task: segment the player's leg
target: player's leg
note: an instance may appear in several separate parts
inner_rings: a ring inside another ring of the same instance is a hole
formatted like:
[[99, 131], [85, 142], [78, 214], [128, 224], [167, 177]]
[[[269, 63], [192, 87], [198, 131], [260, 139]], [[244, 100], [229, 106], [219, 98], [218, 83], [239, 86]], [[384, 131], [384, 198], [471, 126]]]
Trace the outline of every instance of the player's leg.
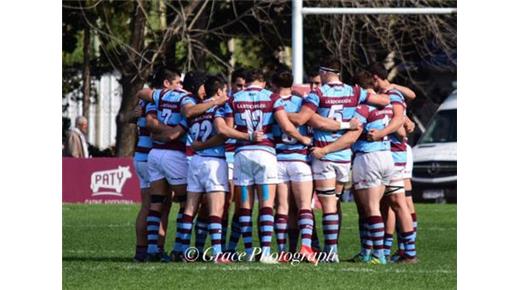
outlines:
[[229, 242], [227, 245], [226, 251], [231, 252], [236, 252], [236, 248], [240, 239], [241, 235], [241, 230], [239, 220], [239, 214], [241, 201], [240, 200], [240, 194], [234, 190], [236, 188], [232, 182], [230, 182], [230, 187], [232, 184], [234, 193], [233, 200], [233, 205], [234, 209], [232, 218], [231, 231]]
[[383, 242], [384, 238], [384, 225], [380, 210], [380, 203], [385, 187], [380, 185], [368, 185], [371, 187], [365, 188], [358, 188], [360, 204], [363, 206], [363, 212], [367, 215], [368, 235], [373, 244], [371, 263], [386, 264], [386, 260], [384, 254]]
[[280, 183], [276, 187], [276, 206], [275, 225], [276, 241], [277, 239], [278, 251], [281, 257], [287, 250], [288, 223], [289, 203], [289, 181]]
[[404, 181], [405, 190], [405, 194], [407, 205], [411, 214], [413, 223], [414, 232], [417, 233], [417, 218], [415, 206], [413, 201], [412, 192], [412, 188], [411, 179], [407, 178]]
[[395, 230], [396, 222], [395, 212], [391, 208], [389, 202], [387, 198], [383, 198], [381, 201], [381, 211], [383, 218], [385, 226], [384, 247], [385, 256], [388, 258], [390, 256], [393, 243], [393, 234]]
[[288, 226], [289, 252], [294, 253], [297, 251], [297, 247], [299, 239], [299, 234], [300, 232], [298, 224], [298, 209], [292, 189], [289, 195], [289, 205]]
[[[404, 259], [398, 259], [404, 262], [415, 262], [416, 253], [415, 248], [415, 233], [414, 233], [412, 217], [409, 210], [404, 193], [403, 189], [395, 192], [388, 193], [387, 198], [392, 209], [395, 212], [396, 218], [398, 221], [400, 238], [404, 244]], [[394, 181], [392, 184], [396, 184]], [[401, 184], [403, 184], [401, 179]]]
[[150, 188], [141, 188], [141, 206], [138, 214], [136, 220], [136, 246], [134, 258], [134, 261], [143, 262], [146, 258], [147, 246], [146, 223], [146, 219], [148, 215], [148, 211], [150, 206], [150, 195], [149, 197]]
[[159, 231], [161, 223], [161, 218], [162, 214], [163, 204], [166, 198], [165, 194], [168, 190], [168, 185], [165, 179], [160, 179], [151, 182], [150, 195], [150, 204], [148, 214], [146, 219], [147, 231], [147, 252], [149, 256], [149, 260], [158, 260], [160, 252], [158, 247]]
[[233, 203], [233, 187], [232, 182], [229, 182], [228, 187], [229, 185], [229, 192], [225, 192], [225, 199], [222, 217], [222, 243], [221, 245], [223, 250], [227, 250], [227, 235], [229, 224], [229, 216], [231, 204]]
[[167, 262], [170, 260], [168, 255], [164, 254], [164, 248], [169, 221], [169, 214], [171, 210], [172, 202], [172, 200], [171, 189], [168, 189], [168, 193], [164, 200], [162, 208], [161, 217], [161, 222], [159, 230], [159, 234], [158, 245], [159, 251], [161, 254], [161, 259], [163, 262]]
[[199, 211], [196, 218], [195, 225], [195, 246], [200, 253], [204, 252], [204, 248], [208, 234], [209, 216], [209, 212], [207, 196], [203, 196], [202, 201], [201, 199]]

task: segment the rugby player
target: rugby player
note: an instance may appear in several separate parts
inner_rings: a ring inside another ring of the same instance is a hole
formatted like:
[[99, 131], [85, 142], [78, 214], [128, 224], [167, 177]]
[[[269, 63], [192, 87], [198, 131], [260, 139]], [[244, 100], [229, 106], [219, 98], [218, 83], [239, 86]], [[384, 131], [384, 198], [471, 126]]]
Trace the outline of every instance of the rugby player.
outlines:
[[252, 261], [253, 257], [252, 238], [252, 208], [254, 204], [254, 186], [256, 186], [260, 207], [259, 216], [262, 252], [260, 263], [278, 263], [270, 254], [270, 250], [274, 220], [273, 213], [274, 193], [278, 182], [276, 153], [272, 133], [272, 129], [275, 119], [284, 133], [305, 145], [309, 145], [311, 141], [310, 137], [302, 136], [288, 119], [282, 102], [279, 96], [264, 88], [265, 84], [263, 73], [259, 70], [251, 70], [246, 73], [246, 88], [231, 97], [225, 106], [226, 123], [231, 127], [236, 126], [236, 130], [250, 134], [258, 130], [265, 134], [262, 142], [237, 141], [234, 165], [234, 176], [235, 192], [240, 192], [241, 206], [239, 213], [239, 219], [247, 260]]
[[[230, 262], [221, 255], [222, 251], [222, 217], [225, 200], [225, 192], [229, 192], [224, 142], [229, 137], [247, 141], [261, 141], [264, 134], [256, 133], [257, 139], [253, 140], [248, 133], [240, 132], [228, 127], [223, 119], [224, 115], [223, 108], [214, 106], [205, 113], [197, 117], [188, 120], [189, 130], [188, 140], [196, 154], [190, 160], [188, 179], [188, 199], [178, 229], [182, 243], [181, 251], [184, 252], [189, 246], [191, 235], [193, 217], [197, 212], [202, 194], [207, 196], [209, 229], [213, 254], [215, 263], [226, 263]], [[208, 78], [204, 84], [205, 92], [213, 98], [218, 98], [226, 95], [224, 81], [214, 76]]]
[[[373, 130], [368, 133], [368, 139], [376, 141], [380, 140], [384, 136], [389, 136], [391, 144], [391, 148], [394, 165], [396, 169], [392, 183], [387, 191], [392, 194], [387, 195], [383, 201], [382, 208], [383, 215], [385, 218], [385, 245], [386, 255], [390, 255], [391, 242], [393, 241], [393, 234], [395, 226], [395, 215], [399, 223], [398, 239], [400, 251], [394, 257], [393, 261], [397, 262], [412, 263], [416, 263], [415, 240], [415, 236], [412, 216], [405, 195], [405, 191], [403, 177], [407, 159], [406, 134], [404, 125], [406, 118], [406, 103], [403, 94], [392, 85], [387, 78], [388, 72], [382, 64], [378, 63], [374, 63], [367, 68], [372, 75], [373, 79], [374, 88], [380, 92], [384, 92], [390, 95], [393, 112], [393, 117], [388, 126], [382, 130]], [[393, 212], [389, 212], [391, 207]]]
[[[185, 90], [176, 88], [167, 90], [157, 90], [143, 89], [137, 94], [140, 98], [154, 103], [157, 109], [157, 120], [161, 123], [170, 127], [168, 131], [158, 135], [151, 135], [154, 140], [153, 147], [148, 156], [149, 171], [151, 184], [150, 209], [147, 219], [148, 243], [147, 251], [150, 261], [155, 261], [161, 258], [157, 244], [159, 221], [163, 208], [168, 211], [172, 203], [164, 201], [169, 199], [173, 190], [177, 199], [182, 203], [186, 195], [187, 173], [188, 166], [186, 156], [186, 138], [184, 134], [187, 130], [187, 125], [183, 117], [190, 118], [201, 114], [213, 106], [223, 104], [227, 98], [210, 99], [209, 102], [197, 104], [193, 96]], [[185, 86], [189, 81], [189, 73], [184, 82]]]
[[[335, 141], [346, 132], [346, 129], [358, 129], [350, 123], [356, 107], [361, 103], [365, 102], [377, 105], [385, 105], [389, 103], [389, 96], [369, 93], [357, 86], [352, 87], [341, 82], [339, 74], [340, 64], [337, 59], [330, 57], [321, 61], [320, 70], [320, 75], [323, 85], [309, 94], [305, 100], [300, 112], [288, 114], [290, 119], [295, 125], [302, 125], [308, 122], [315, 114], [327, 118], [333, 119], [343, 124], [340, 131], [328, 131], [316, 128], [313, 124], [314, 144], [317, 148], [323, 147]], [[323, 228], [325, 239], [325, 251], [331, 253], [329, 262], [340, 262], [337, 253], [337, 243], [339, 227], [338, 204], [338, 198], [341, 194], [345, 183], [349, 181], [349, 177], [351, 158], [351, 148], [345, 148], [339, 151], [331, 153], [319, 158], [312, 158], [312, 169], [316, 187], [316, 191], [323, 209]]]

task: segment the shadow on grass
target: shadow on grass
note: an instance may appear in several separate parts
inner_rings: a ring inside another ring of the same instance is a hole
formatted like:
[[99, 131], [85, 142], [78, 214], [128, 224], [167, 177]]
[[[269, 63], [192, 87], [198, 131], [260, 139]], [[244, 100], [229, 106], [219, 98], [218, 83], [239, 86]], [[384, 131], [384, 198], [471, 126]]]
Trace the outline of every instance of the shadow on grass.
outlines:
[[95, 257], [67, 256], [63, 256], [61, 261], [74, 262], [112, 262], [116, 263], [127, 262], [133, 262], [133, 259], [130, 257]]

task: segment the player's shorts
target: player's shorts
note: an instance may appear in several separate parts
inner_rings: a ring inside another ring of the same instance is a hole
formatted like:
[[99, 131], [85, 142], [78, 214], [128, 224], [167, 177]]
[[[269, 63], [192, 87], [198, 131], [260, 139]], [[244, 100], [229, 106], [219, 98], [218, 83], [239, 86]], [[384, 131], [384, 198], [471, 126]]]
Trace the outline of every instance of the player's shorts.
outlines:
[[150, 176], [150, 182], [153, 182], [165, 178], [170, 185], [181, 185], [187, 183], [188, 163], [185, 153], [176, 150], [158, 149], [153, 148], [149, 153], [148, 158], [148, 169]]
[[403, 174], [403, 178], [406, 179], [410, 179], [412, 178], [413, 164], [413, 154], [411, 146], [410, 147], [407, 143], [406, 145], [407, 149], [407, 159], [405, 168]]
[[148, 162], [144, 161], [136, 161], [134, 158], [134, 166], [139, 180], [140, 186], [141, 189], [150, 188], [150, 178], [148, 170]]
[[272, 154], [263, 150], [244, 150], [235, 154], [234, 161], [234, 171], [233, 180], [235, 185], [242, 186], [247, 186], [255, 184], [275, 184], [279, 183], [278, 176], [277, 160], [275, 155]]
[[392, 177], [395, 175], [394, 170], [394, 162], [390, 151], [377, 151], [373, 152], [357, 154], [356, 155], [353, 166], [353, 183], [355, 189], [365, 189], [383, 185], [387, 186], [390, 185]]
[[233, 179], [234, 161], [234, 152], [230, 152], [226, 151], [225, 153], [226, 159], [228, 166], [228, 177], [230, 181]]
[[313, 176], [314, 180], [327, 180], [334, 179], [339, 182], [344, 183], [348, 182], [350, 179], [350, 170], [351, 166], [350, 162], [346, 163], [342, 163], [330, 161], [324, 161], [317, 159], [313, 159], [312, 164], [312, 168]]
[[218, 191], [221, 192], [228, 192], [229, 190], [227, 170], [227, 163], [225, 159], [216, 157], [206, 157], [194, 155], [189, 163], [187, 191], [190, 192], [205, 193]]
[[290, 181], [295, 182], [299, 182], [312, 181], [313, 179], [311, 168], [306, 162], [298, 161], [278, 161], [278, 179], [282, 182], [286, 182]]
[[400, 166], [394, 164], [394, 172], [392, 176], [391, 177], [390, 184], [386, 187], [385, 192], [384, 194], [387, 195], [396, 194], [405, 192], [404, 187], [404, 177], [405, 166], [400, 165]]

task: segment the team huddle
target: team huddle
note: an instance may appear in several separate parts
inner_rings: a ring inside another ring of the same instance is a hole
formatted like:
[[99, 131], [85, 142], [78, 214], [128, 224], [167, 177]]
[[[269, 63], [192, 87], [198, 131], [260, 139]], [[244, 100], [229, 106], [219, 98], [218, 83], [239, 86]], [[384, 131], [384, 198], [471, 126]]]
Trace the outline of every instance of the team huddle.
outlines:
[[[134, 158], [134, 164], [140, 180], [142, 204], [136, 223], [137, 240], [134, 261], [190, 261], [186, 255], [193, 231], [195, 235], [195, 246], [200, 253], [209, 254], [212, 262], [224, 264], [235, 262], [229, 253], [236, 253], [240, 238], [245, 246], [242, 261], [257, 261], [268, 264], [289, 262], [292, 253], [298, 253], [302, 259], [312, 263], [324, 262], [339, 263], [338, 245], [341, 225], [341, 200], [345, 187], [351, 185], [359, 216], [360, 251], [348, 261], [374, 264], [399, 263], [415, 263], [416, 218], [411, 195], [411, 153], [405, 139], [415, 126], [406, 116], [406, 102], [415, 99], [414, 91], [387, 81], [387, 72], [381, 64], [374, 64], [356, 74], [353, 87], [340, 81], [340, 64], [334, 57], [321, 60], [319, 71], [309, 75], [312, 90], [305, 97], [292, 90], [293, 78], [290, 71], [280, 68], [270, 79], [267, 85], [261, 70], [236, 71], [232, 74], [230, 90], [222, 78], [198, 72], [188, 72], [182, 81], [179, 73], [164, 69], [154, 75], [153, 88], [145, 88], [138, 92], [139, 104], [137, 109], [139, 136]], [[164, 248], [171, 202], [179, 202], [173, 250], [169, 254]], [[322, 248], [316, 229], [314, 207], [315, 194], [321, 206], [324, 243]], [[260, 245], [253, 248], [253, 212], [255, 201], [259, 204], [257, 222]], [[391, 254], [394, 232], [397, 232], [397, 252]], [[203, 249], [208, 235], [211, 241], [210, 251]], [[271, 253], [273, 234], [276, 240], [277, 252]], [[231, 224], [228, 219], [234, 206]]]

